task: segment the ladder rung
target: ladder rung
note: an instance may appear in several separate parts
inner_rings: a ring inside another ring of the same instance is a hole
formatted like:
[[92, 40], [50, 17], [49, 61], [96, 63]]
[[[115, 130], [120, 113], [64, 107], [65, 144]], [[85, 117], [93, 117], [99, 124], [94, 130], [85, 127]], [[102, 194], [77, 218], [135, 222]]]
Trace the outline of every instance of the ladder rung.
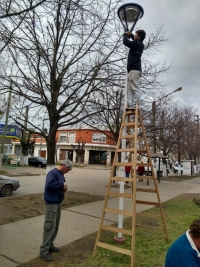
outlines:
[[127, 229], [119, 228], [111, 226], [105, 225], [101, 225], [100, 227], [101, 229], [110, 231], [115, 232], [121, 233], [129, 235], [132, 235], [132, 231]]
[[139, 228], [147, 228], [153, 230], [166, 231], [162, 228], [158, 227], [154, 227], [147, 225], [136, 224], [136, 227]]
[[136, 213], [137, 218], [149, 218], [160, 219], [161, 215], [162, 214], [152, 214], [146, 213], [136, 212]]
[[131, 254], [131, 250], [124, 249], [116, 246], [114, 246], [100, 242], [97, 242], [97, 246], [103, 248], [113, 251], [124, 254], [130, 256], [131, 256], [132, 252]]
[[128, 194], [113, 192], [109, 192], [108, 194], [109, 196], [118, 197], [129, 198], [133, 198], [133, 195], [132, 194]]
[[122, 148], [115, 151], [117, 152], [130, 152], [134, 153], [134, 147], [130, 147], [132, 148]]
[[148, 153], [147, 150], [137, 150], [137, 153], [140, 154], [147, 154]]
[[134, 162], [113, 162], [113, 165], [116, 166], [133, 166], [134, 164]]
[[[134, 139], [135, 137], [135, 135], [124, 135], [119, 138], [121, 139]], [[145, 140], [144, 137], [137, 137], [137, 140], [140, 141], [144, 141]]]
[[113, 209], [109, 208], [105, 208], [105, 212], [116, 214], [119, 214], [127, 216], [133, 216], [133, 213], [128, 211], [120, 210]]
[[139, 204], [144, 204], [148, 205], [159, 206], [159, 203], [158, 202], [154, 202], [146, 201], [136, 200], [136, 203]]
[[121, 136], [120, 139], [134, 139], [135, 137], [135, 135], [123, 135], [125, 136]]
[[[122, 126], [127, 126], [129, 127], [134, 126], [131, 128], [135, 128], [135, 122], [124, 122]], [[139, 122], [137, 125], [137, 128], [141, 128], [142, 126], [141, 122], [140, 124]]]
[[155, 190], [157, 189], [143, 188], [136, 188], [136, 191], [141, 192], [154, 193], [158, 192]]
[[125, 111], [126, 115], [136, 114], [135, 113], [135, 109], [131, 110], [129, 110]]
[[[111, 181], [122, 181], [127, 182], [125, 181], [132, 182], [133, 182], [133, 178], [127, 178], [123, 177], [125, 178], [121, 177], [111, 177]], [[140, 175], [140, 177], [141, 177], [141, 176]]]

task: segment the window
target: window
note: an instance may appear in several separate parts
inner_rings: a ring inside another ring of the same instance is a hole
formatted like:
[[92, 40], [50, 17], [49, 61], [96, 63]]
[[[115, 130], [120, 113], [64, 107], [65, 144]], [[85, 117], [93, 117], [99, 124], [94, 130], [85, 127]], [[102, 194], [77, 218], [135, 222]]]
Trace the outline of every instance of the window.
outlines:
[[61, 132], [60, 135], [60, 143], [66, 143], [66, 139], [67, 135], [66, 132]]
[[34, 146], [30, 146], [32, 147], [28, 149], [28, 155], [29, 155], [33, 156], [34, 154]]
[[106, 135], [101, 133], [93, 133], [92, 138], [92, 142], [95, 142], [106, 143]]
[[68, 132], [68, 143], [75, 143], [75, 136], [76, 136], [75, 132]]

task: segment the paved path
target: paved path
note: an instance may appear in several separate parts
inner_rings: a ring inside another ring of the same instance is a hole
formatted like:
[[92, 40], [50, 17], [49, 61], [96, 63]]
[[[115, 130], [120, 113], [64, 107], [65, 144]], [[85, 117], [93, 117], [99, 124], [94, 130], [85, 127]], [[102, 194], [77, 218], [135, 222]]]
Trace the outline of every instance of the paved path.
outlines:
[[[42, 240], [42, 230], [44, 219], [44, 215], [36, 217], [0, 226], [0, 267], [13, 267], [37, 257], [39, 254], [39, 250]], [[58, 235], [55, 244], [60, 247], [83, 237], [97, 231], [100, 221], [104, 201], [98, 201], [96, 202], [74, 207], [62, 211], [62, 215], [60, 227]], [[109, 170], [86, 170], [74, 169], [72, 172], [66, 175], [67, 180], [70, 190], [81, 192], [93, 193], [101, 195], [105, 195], [109, 176]], [[194, 178], [194, 179], [176, 183], [176, 182], [163, 181], [158, 184], [161, 200], [162, 202], [175, 197], [183, 193], [200, 193], [200, 178]], [[43, 190], [44, 186], [45, 175], [24, 178], [26, 177], [19, 177], [21, 185], [23, 183], [22, 192], [23, 192], [25, 185], [31, 190], [33, 186], [40, 183], [39, 187], [35, 186], [35, 191]], [[106, 216], [106, 223], [111, 224], [119, 219], [116, 215], [110, 214]], [[118, 207], [119, 203], [117, 198], [113, 198], [109, 200], [109, 207]], [[126, 199], [124, 206], [126, 210], [131, 210], [131, 201]], [[137, 205], [137, 211], [139, 212], [148, 208], [147, 206]], [[137, 195], [137, 199], [145, 199], [147, 194], [141, 193]], [[148, 194], [148, 200], [155, 200], [154, 195], [156, 194]], [[140, 187], [147, 187], [146, 183], [140, 183]], [[131, 189], [126, 189], [126, 193], [131, 192]], [[152, 187], [152, 181], [148, 187]], [[118, 192], [118, 188], [113, 189]]]

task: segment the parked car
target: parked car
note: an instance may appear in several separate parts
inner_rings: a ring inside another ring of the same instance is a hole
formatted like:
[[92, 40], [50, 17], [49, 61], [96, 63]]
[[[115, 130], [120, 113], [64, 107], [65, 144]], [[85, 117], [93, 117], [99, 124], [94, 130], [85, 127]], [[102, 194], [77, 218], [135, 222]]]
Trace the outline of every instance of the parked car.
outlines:
[[47, 163], [46, 159], [45, 159], [42, 157], [29, 157], [28, 159], [28, 163], [30, 166], [41, 167], [39, 168], [46, 167]]
[[13, 160], [17, 160], [17, 164], [21, 163], [20, 162], [20, 157], [18, 155], [9, 153], [5, 153], [7, 154], [3, 155], [2, 159], [2, 163], [5, 163], [10, 164], [10, 161]]
[[[178, 163], [177, 161], [174, 165], [174, 174], [177, 173], [178, 173]], [[183, 163], [181, 163], [181, 174], [183, 174]]]
[[11, 196], [13, 192], [14, 191], [15, 191], [20, 187], [19, 180], [17, 180], [17, 179], [6, 176], [0, 175], [0, 196], [3, 197]]

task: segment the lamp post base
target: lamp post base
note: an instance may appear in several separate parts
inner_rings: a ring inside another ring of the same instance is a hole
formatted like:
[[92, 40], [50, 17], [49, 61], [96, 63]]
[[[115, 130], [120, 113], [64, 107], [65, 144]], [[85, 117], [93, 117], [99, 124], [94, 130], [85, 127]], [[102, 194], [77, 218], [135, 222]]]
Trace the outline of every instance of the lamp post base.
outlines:
[[113, 239], [113, 242], [116, 244], [124, 244], [125, 242], [125, 238], [124, 237], [120, 238], [119, 239], [116, 235]]

